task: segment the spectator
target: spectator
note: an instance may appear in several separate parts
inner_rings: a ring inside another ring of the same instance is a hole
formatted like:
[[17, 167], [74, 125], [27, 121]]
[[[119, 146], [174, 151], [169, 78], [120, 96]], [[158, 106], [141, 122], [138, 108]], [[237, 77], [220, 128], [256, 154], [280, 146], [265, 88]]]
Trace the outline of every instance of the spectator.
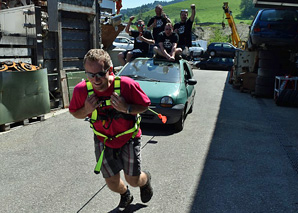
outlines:
[[175, 59], [177, 55], [181, 55], [182, 51], [182, 49], [181, 48], [177, 48], [177, 45], [179, 38], [177, 34], [178, 33], [173, 32], [173, 27], [171, 23], [167, 23], [163, 32], [160, 33], [158, 37], [158, 43], [159, 47], [157, 46], [154, 47], [154, 52], [170, 61], [175, 61]]
[[144, 31], [144, 25], [145, 27], [144, 21], [140, 20], [138, 20], [137, 25], [138, 31], [130, 29], [131, 23], [134, 19], [136, 17], [132, 16], [131, 16], [125, 30], [130, 36], [134, 37], [134, 47], [132, 50], [128, 50], [118, 54], [118, 58], [121, 65], [123, 66], [128, 62], [129, 62], [134, 58], [141, 57], [145, 57], [149, 55], [149, 51], [150, 49], [149, 45], [152, 44], [152, 46], [155, 42], [150, 31]]
[[175, 24], [174, 27], [174, 32], [176, 32], [177, 33], [179, 37], [179, 41], [177, 46], [183, 49], [184, 51], [185, 47], [191, 47], [192, 45], [191, 41], [192, 41], [191, 35], [193, 22], [194, 22], [195, 14], [195, 4], [191, 4], [191, 8], [192, 12], [190, 17], [191, 18], [187, 19], [188, 15], [188, 10], [186, 9], [181, 10], [180, 15], [181, 22]]
[[157, 45], [157, 40], [159, 33], [163, 31], [167, 23], [171, 23], [171, 21], [166, 15], [163, 11], [163, 7], [161, 5], [157, 5], [155, 8], [155, 10], [156, 16], [152, 17], [149, 21], [147, 25], [147, 29], [150, 30], [154, 29], [153, 30], [153, 37]]

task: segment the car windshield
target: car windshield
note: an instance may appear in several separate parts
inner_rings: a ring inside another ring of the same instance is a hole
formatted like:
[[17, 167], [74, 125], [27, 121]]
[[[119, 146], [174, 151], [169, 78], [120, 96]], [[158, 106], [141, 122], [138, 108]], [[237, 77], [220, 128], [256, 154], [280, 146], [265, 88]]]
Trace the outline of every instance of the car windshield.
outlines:
[[127, 76], [133, 78], [134, 80], [147, 81], [165, 82], [176, 83], [180, 81], [180, 72], [179, 63], [175, 63], [162, 61], [155, 61], [155, 63], [153, 59], [135, 59], [124, 67], [124, 69], [120, 72], [119, 76]]
[[288, 10], [264, 10], [261, 16], [261, 21], [280, 21], [293, 22], [297, 22], [298, 18], [297, 16], [297, 12], [296, 11]]
[[201, 47], [201, 45], [200, 44], [196, 42], [192, 42], [192, 46]]

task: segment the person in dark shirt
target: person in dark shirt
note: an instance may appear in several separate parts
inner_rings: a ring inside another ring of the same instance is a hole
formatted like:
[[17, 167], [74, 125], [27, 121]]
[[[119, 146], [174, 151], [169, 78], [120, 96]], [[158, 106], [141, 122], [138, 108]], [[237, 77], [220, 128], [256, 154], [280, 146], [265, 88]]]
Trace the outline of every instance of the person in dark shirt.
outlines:
[[183, 49], [184, 51], [185, 47], [190, 47], [192, 46], [191, 42], [192, 40], [191, 36], [192, 26], [194, 21], [195, 15], [195, 4], [191, 4], [191, 8], [192, 12], [190, 17], [191, 18], [187, 19], [188, 15], [188, 10], [186, 9], [181, 10], [180, 15], [181, 20], [180, 22], [175, 24], [174, 27], [174, 32], [176, 32], [177, 33], [179, 37], [179, 41], [177, 46]]
[[153, 30], [153, 37], [155, 41], [156, 43], [157, 41], [157, 39], [160, 32], [164, 31], [164, 30], [166, 23], [171, 23], [171, 21], [166, 15], [163, 11], [163, 9], [161, 5], [157, 5], [155, 8], [155, 10], [156, 16], [152, 17], [149, 21], [147, 25], [147, 29], [150, 30], [154, 29]]
[[175, 61], [176, 56], [181, 54], [182, 53], [182, 49], [181, 48], [177, 48], [177, 45], [179, 38], [177, 34], [178, 33], [173, 32], [173, 27], [171, 23], [167, 23], [163, 32], [160, 33], [158, 37], [158, 42], [159, 48], [158, 46], [154, 46], [154, 52], [170, 61]]
[[144, 25], [145, 27], [144, 21], [140, 20], [138, 20], [137, 25], [138, 31], [130, 29], [131, 23], [134, 19], [136, 17], [132, 16], [131, 16], [125, 30], [130, 36], [134, 37], [134, 49], [125, 51], [118, 54], [118, 58], [121, 65], [123, 66], [128, 62], [129, 62], [134, 58], [140, 57], [144, 57], [148, 56], [149, 52], [149, 44], [153, 45], [155, 42], [150, 31], [144, 31]]

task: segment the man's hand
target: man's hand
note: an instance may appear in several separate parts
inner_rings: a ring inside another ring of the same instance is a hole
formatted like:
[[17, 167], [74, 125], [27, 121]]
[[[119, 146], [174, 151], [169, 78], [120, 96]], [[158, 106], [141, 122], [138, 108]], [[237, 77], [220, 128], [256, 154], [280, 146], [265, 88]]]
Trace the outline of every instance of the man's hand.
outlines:
[[131, 22], [135, 19], [135, 16], [131, 16], [129, 19], [130, 23]]
[[101, 102], [95, 93], [93, 94], [89, 97], [86, 98], [88, 99], [86, 99], [84, 104], [85, 112], [88, 114], [92, 113], [96, 108], [100, 106]]
[[195, 10], [195, 4], [191, 4], [191, 9], [194, 10]]
[[119, 96], [116, 92], [112, 92], [114, 93], [111, 96], [111, 104], [116, 110], [121, 112], [126, 113], [126, 112], [128, 105], [123, 97]]

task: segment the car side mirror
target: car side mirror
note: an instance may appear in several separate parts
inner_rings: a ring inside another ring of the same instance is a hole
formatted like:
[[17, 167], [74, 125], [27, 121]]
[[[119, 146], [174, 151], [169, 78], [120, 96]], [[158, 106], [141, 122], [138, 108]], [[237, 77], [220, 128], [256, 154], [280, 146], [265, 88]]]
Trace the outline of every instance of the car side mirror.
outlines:
[[186, 83], [190, 85], [194, 85], [197, 84], [197, 80], [193, 79], [188, 79], [187, 78]]

